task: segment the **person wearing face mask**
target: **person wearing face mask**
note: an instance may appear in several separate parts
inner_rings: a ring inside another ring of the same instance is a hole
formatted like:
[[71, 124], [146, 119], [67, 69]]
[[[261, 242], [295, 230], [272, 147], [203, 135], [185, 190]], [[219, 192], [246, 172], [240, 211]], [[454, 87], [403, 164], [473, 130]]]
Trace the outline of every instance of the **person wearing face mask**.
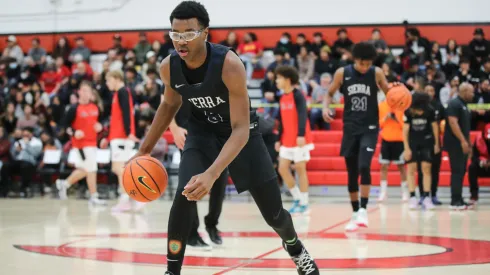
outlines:
[[294, 55], [293, 52], [293, 47], [294, 47], [291, 41], [291, 36], [288, 32], [284, 32], [286, 33], [283, 33], [279, 41], [277, 42], [276, 47], [277, 50], [280, 50], [285, 53], [289, 53], [290, 55]]

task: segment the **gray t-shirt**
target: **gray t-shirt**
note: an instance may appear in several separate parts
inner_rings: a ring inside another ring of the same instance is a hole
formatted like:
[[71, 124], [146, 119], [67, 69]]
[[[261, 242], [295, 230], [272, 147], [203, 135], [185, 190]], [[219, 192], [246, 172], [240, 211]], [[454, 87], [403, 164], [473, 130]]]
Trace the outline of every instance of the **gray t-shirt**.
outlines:
[[40, 47], [38, 48], [31, 48], [28, 53], [28, 54], [35, 62], [39, 62], [44, 55], [45, 57], [47, 53], [45, 49]]

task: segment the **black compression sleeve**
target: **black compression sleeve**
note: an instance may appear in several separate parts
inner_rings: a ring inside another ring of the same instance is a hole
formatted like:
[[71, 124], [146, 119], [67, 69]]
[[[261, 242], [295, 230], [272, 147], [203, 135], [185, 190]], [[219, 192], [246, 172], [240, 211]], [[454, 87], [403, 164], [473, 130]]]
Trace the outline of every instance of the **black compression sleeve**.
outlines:
[[77, 109], [78, 105], [74, 104], [75, 105], [70, 106], [67, 111], [66, 111], [61, 123], [62, 127], [62, 128], [67, 129], [72, 127], [72, 123], [73, 123], [76, 117]]
[[298, 118], [298, 136], [300, 137], [304, 137], [305, 135], [307, 119], [307, 110], [306, 101], [304, 97], [300, 91], [296, 90], [293, 92]]
[[276, 141], [280, 141], [283, 133], [283, 124], [281, 116], [281, 112], [279, 110], [278, 115], [278, 133], [277, 138], [278, 140]]
[[124, 128], [126, 135], [129, 136], [131, 127], [130, 126], [131, 119], [130, 118], [130, 107], [129, 92], [124, 88], [123, 88], [118, 91], [118, 99], [120, 107], [122, 113]]

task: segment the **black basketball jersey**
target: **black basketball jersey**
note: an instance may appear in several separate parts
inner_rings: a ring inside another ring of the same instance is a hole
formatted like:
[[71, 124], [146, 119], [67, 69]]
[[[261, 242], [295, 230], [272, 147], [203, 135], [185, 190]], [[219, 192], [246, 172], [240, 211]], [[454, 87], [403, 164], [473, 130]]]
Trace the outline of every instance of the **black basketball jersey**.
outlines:
[[[181, 59], [176, 52], [172, 53], [170, 59], [170, 86], [182, 96], [183, 100], [188, 102], [190, 106], [191, 112], [189, 119], [188, 128], [189, 132], [202, 131], [202, 130], [209, 131], [210, 130], [221, 135], [226, 135], [231, 133], [229, 96], [229, 92], [222, 80], [222, 71], [226, 55], [231, 48], [220, 45], [207, 42], [208, 46], [209, 63], [203, 81], [199, 83], [190, 84], [185, 77], [183, 67], [185, 64]], [[250, 112], [251, 128], [256, 128], [258, 119], [255, 111], [250, 108]]]
[[344, 96], [344, 116], [343, 114], [344, 132], [351, 134], [358, 134], [363, 133], [369, 130], [377, 130], [379, 126], [379, 120], [377, 94], [378, 88], [376, 81], [375, 67], [373, 65], [364, 75], [354, 69], [354, 65], [349, 65], [344, 67], [343, 82], [340, 89], [341, 92]]

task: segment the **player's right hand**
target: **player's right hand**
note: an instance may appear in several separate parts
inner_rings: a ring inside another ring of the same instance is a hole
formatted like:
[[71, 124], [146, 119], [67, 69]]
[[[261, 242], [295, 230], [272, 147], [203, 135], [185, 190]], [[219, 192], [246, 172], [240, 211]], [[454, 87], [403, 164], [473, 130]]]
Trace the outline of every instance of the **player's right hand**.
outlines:
[[172, 129], [170, 129], [174, 139], [175, 145], [181, 150], [183, 150], [185, 143], [187, 132], [187, 130], [181, 127], [176, 127]]
[[136, 154], [127, 161], [124, 163], [123, 167], [124, 167], [134, 159], [142, 156], [150, 156], [150, 154], [143, 153], [139, 151]]
[[323, 108], [322, 114], [325, 121], [325, 122], [329, 123], [333, 121], [332, 113], [330, 109], [328, 108]]
[[82, 139], [84, 136], [84, 132], [81, 130], [76, 130], [74, 135], [75, 139]]
[[464, 154], [468, 154], [470, 152], [470, 148], [469, 145], [467, 141], [462, 141], [464, 142], [461, 142], [462, 149]]
[[410, 149], [406, 149], [408, 150], [405, 150], [403, 154], [404, 154], [404, 157], [406, 161], [407, 161], [411, 160], [412, 156], [412, 151]]

